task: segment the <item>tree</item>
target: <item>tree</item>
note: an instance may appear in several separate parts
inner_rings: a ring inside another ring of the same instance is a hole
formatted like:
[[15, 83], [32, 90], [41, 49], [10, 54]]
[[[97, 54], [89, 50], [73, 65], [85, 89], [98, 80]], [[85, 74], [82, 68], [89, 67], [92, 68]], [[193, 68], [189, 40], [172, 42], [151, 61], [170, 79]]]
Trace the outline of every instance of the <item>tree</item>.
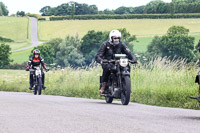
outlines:
[[34, 48], [31, 52], [31, 55], [29, 56], [32, 56], [33, 50], [38, 49], [40, 50], [40, 56], [44, 59], [46, 64], [48, 64], [48, 65], [53, 63], [55, 58], [53, 57], [55, 57], [54, 54], [54, 50], [51, 45], [47, 44], [43, 44], [43, 45], [35, 47]]
[[51, 7], [50, 6], [46, 6], [44, 7], [38, 12], [42, 13], [42, 16], [46, 16], [50, 15], [50, 14]]
[[23, 11], [17, 11], [16, 15], [19, 16], [23, 16], [21, 17], [25, 16], [25, 12]]
[[9, 45], [3, 44], [1, 44], [0, 47], [0, 69], [5, 68], [7, 68], [10, 64], [12, 61], [10, 58], [11, 53], [10, 52], [11, 49]]
[[78, 49], [80, 46], [80, 38], [79, 40], [78, 36], [74, 37], [67, 36], [64, 41], [60, 44], [59, 48], [60, 48], [58, 52], [56, 54], [56, 63], [61, 66], [65, 67], [70, 66], [76, 67], [81, 66], [85, 64], [83, 56], [79, 50]]
[[5, 6], [3, 2], [0, 2], [0, 16], [8, 16], [9, 11], [8, 11], [6, 6]]
[[122, 7], [117, 8], [114, 12], [116, 13], [114, 14], [130, 14], [130, 8], [122, 6]]
[[82, 52], [85, 59], [86, 64], [89, 65], [94, 59], [98, 49], [99, 49], [100, 45], [107, 40], [108, 40], [109, 34], [109, 32], [104, 32], [91, 30], [92, 31], [88, 31], [88, 32], [82, 39], [81, 45], [80, 47], [80, 51]]
[[121, 41], [125, 43], [129, 49], [133, 52], [133, 41], [137, 40], [135, 35], [131, 35], [126, 29], [127, 28], [123, 28], [118, 30], [121, 32], [122, 36]]
[[59, 45], [61, 44], [63, 40], [60, 38], [57, 38], [53, 39], [46, 43], [49, 44], [54, 50], [54, 58], [56, 58], [56, 54], [59, 50], [60, 49]]
[[114, 14], [114, 11], [112, 10], [106, 9], [102, 11], [99, 11], [99, 14]]
[[148, 48], [147, 52], [151, 55], [155, 55], [155, 54], [163, 57], [165, 56], [170, 57], [170, 59], [185, 58], [189, 60], [187, 61], [191, 61], [194, 56], [193, 49], [194, 51], [194, 37], [192, 37], [188, 35], [189, 31], [189, 29], [187, 29], [181, 26], [173, 26], [168, 29], [167, 34], [161, 37], [155, 37], [148, 47]]
[[133, 14], [143, 14], [144, 12], [144, 10], [145, 6], [138, 6], [140, 7], [135, 7], [134, 10], [135, 11], [131, 13]]

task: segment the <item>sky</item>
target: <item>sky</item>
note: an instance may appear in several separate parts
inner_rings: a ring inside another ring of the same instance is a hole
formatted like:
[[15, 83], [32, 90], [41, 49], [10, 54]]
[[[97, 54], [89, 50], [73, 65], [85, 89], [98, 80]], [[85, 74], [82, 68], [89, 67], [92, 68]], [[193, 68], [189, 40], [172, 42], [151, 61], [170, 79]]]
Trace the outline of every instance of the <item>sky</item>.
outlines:
[[[148, 3], [153, 0], [0, 0], [2, 2], [6, 5], [10, 15], [15, 13], [18, 11], [24, 11], [27, 13], [35, 13], [39, 14], [39, 11], [42, 7], [47, 6], [55, 7], [64, 3], [69, 3], [67, 2], [74, 1], [80, 3], [85, 3], [89, 5], [93, 5], [93, 4], [97, 5], [97, 6], [99, 10], [110, 9], [115, 9], [121, 6], [134, 7], [144, 5]], [[162, 0], [166, 2], [171, 2], [171, 0]]]

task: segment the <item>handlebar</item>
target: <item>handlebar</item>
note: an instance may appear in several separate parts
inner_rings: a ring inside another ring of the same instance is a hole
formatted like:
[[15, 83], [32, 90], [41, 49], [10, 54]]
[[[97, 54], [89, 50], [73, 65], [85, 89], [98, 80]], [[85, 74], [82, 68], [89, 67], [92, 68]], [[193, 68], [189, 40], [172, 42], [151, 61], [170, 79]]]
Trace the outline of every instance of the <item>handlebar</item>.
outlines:
[[[26, 67], [26, 71], [35, 71], [37, 69], [31, 68], [32, 69], [27, 68]], [[46, 72], [50, 71], [48, 70], [50, 69], [45, 69]]]
[[[110, 63], [119, 62], [119, 60], [103, 60], [102, 62], [103, 64]], [[128, 60], [129, 63], [133, 64], [137, 64], [137, 61]]]

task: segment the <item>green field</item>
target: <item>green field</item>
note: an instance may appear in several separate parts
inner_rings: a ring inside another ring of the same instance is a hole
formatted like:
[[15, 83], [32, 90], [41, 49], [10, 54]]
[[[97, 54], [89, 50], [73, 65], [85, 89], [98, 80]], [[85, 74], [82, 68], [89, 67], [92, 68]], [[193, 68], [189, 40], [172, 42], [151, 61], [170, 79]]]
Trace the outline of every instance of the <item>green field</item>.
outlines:
[[31, 55], [31, 50], [33, 49], [28, 49], [26, 50], [12, 53], [11, 55], [11, 59], [13, 60], [12, 64], [16, 63], [20, 64], [26, 62], [28, 62], [29, 58], [30, 53]]
[[10, 45], [11, 49], [11, 50], [15, 50], [30, 46], [31, 44], [31, 33], [30, 35], [31, 29], [31, 20], [25, 17], [0, 17], [0, 36], [7, 38], [9, 38], [15, 41], [16, 42], [8, 43], [4, 43]]
[[[195, 76], [198, 71], [198, 65], [190, 66], [186, 65], [183, 61], [170, 62], [169, 60], [159, 58], [151, 62], [147, 66], [139, 64], [131, 71], [131, 85], [132, 87], [131, 102], [136, 102], [146, 104], [162, 106], [175, 107], [188, 108], [195, 109], [199, 109], [199, 104], [196, 100], [192, 100], [188, 97], [198, 95], [198, 85], [194, 83]], [[58, 95], [72, 97], [79, 97], [96, 99], [103, 98], [99, 96], [98, 92], [99, 86], [99, 77], [102, 73], [102, 69], [99, 65], [98, 67], [83, 69], [79, 69], [65, 68], [65, 70], [52, 70], [46, 73], [46, 86], [47, 88], [44, 92], [44, 94], [53, 95]], [[29, 72], [22, 70], [0, 70], [0, 91], [4, 91], [31, 92], [28, 88], [29, 84]]]
[[107, 30], [108, 31], [115, 29], [124, 28], [126, 28], [131, 34], [136, 35], [139, 37], [152, 37], [156, 35], [161, 35], [166, 33], [169, 27], [176, 25], [183, 26], [189, 29], [191, 34], [200, 34], [200, 19], [133, 19], [129, 20], [76, 20], [56, 21], [39, 21], [39, 36], [41, 40], [49, 40], [53, 38], [59, 37], [63, 38], [67, 35], [71, 35], [74, 36], [77, 32], [81, 38], [83, 36], [90, 30], [103, 31]]
[[0, 36], [7, 38], [9, 38], [15, 41], [16, 42], [23, 42], [27, 41], [28, 37], [27, 38], [28, 34], [28, 18], [24, 17], [0, 17]]
[[[134, 50], [136, 53], [145, 52], [147, 50], [147, 46], [149, 45], [153, 38], [154, 37], [137, 37], [137, 41], [136, 41], [132, 44], [134, 44]], [[194, 43], [195, 47], [198, 43], [200, 39], [200, 33], [199, 35], [195, 35], [193, 34], [190, 36], [195, 37], [195, 45]]]

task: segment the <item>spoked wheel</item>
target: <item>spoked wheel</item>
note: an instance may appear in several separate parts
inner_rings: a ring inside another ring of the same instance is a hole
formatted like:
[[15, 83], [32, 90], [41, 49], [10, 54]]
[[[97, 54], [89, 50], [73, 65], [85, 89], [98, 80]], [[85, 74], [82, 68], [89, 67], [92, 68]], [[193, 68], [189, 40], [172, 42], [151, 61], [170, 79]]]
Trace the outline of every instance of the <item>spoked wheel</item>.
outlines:
[[38, 80], [38, 84], [37, 88], [38, 92], [38, 95], [41, 95], [42, 91], [42, 82], [40, 77]]
[[121, 93], [121, 101], [123, 105], [128, 105], [130, 100], [131, 86], [130, 81], [130, 77], [129, 76], [125, 76], [122, 80], [122, 86], [124, 91], [122, 92]]
[[112, 103], [113, 99], [113, 97], [105, 97], [106, 103]]

